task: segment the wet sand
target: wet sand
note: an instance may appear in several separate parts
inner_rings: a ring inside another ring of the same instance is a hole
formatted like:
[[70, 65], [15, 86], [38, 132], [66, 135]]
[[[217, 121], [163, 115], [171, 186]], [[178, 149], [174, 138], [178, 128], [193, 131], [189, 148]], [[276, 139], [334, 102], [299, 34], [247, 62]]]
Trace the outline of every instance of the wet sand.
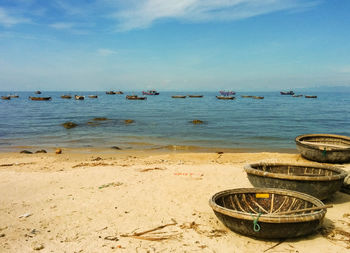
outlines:
[[[209, 197], [221, 190], [251, 186], [243, 169], [245, 164], [259, 162], [308, 162], [297, 154], [279, 153], [206, 153], [126, 151], [108, 153], [96, 151], [78, 152], [63, 149], [63, 153], [59, 155], [53, 153], [37, 154], [0, 153], [0, 252], [196, 252], [345, 252], [350, 250], [350, 195], [338, 192], [324, 203], [335, 205], [327, 211], [323, 228], [316, 233], [310, 236], [282, 241], [276, 240], [259, 240], [234, 233], [226, 228], [216, 217], [208, 204]], [[350, 164], [341, 166], [349, 171]], [[153, 229], [148, 233], [141, 233]]]

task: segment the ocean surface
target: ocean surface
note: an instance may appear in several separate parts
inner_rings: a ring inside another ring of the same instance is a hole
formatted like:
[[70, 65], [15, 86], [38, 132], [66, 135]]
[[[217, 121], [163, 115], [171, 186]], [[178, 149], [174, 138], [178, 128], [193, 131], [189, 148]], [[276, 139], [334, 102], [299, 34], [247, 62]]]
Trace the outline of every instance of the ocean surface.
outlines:
[[[223, 148], [251, 151], [272, 151], [289, 152], [295, 150], [294, 140], [296, 136], [309, 133], [330, 133], [350, 136], [350, 93], [335, 93], [315, 92], [308, 95], [317, 95], [318, 99], [307, 99], [303, 97], [282, 96], [277, 92], [240, 92], [235, 95], [235, 100], [220, 100], [216, 99], [217, 92], [160, 92], [159, 96], [147, 96], [147, 100], [141, 101], [126, 100], [125, 95], [130, 93], [126, 92], [122, 95], [108, 95], [103, 92], [44, 92], [40, 95], [36, 95], [32, 92], [0, 92], [0, 95], [16, 94], [20, 97], [9, 100], [0, 100], [0, 151], [8, 151], [12, 149], [26, 146], [38, 148], [62, 147], [73, 148], [109, 148], [116, 145], [122, 149], [158, 149], [167, 148], [174, 149], [184, 147]], [[60, 96], [65, 94], [90, 95], [95, 94], [99, 96], [97, 99], [85, 98], [85, 100], [63, 99]], [[190, 94], [201, 94], [204, 98], [173, 99], [171, 95], [188, 95]], [[52, 96], [52, 101], [30, 101], [28, 96]], [[78, 126], [71, 129], [65, 129], [61, 124], [68, 121], [75, 122]], [[248, 95], [265, 96], [262, 100], [241, 97], [241, 95]], [[195, 125], [190, 122], [196, 119], [204, 121], [204, 123]], [[98, 117], [107, 117], [106, 121], [94, 121]], [[135, 120], [130, 124], [124, 124], [126, 119]]]

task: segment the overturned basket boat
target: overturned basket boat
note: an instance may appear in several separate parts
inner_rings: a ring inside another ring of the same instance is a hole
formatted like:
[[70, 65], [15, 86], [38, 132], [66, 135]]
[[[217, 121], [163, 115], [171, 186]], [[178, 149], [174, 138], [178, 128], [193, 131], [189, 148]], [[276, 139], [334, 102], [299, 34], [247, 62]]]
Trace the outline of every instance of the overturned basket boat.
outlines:
[[331, 163], [344, 163], [350, 161], [350, 137], [338, 135], [326, 134], [309, 134], [297, 136], [295, 140], [296, 144], [298, 150], [304, 158], [314, 161], [318, 162]]
[[283, 163], [259, 163], [248, 165], [244, 168], [252, 185], [255, 187], [278, 188], [292, 190], [308, 194], [322, 200], [327, 198], [340, 189], [347, 174], [346, 172], [335, 167], [320, 165], [285, 164]]
[[218, 192], [210, 199], [209, 204], [220, 221], [231, 230], [244, 235], [262, 238], [285, 238], [303, 236], [313, 232], [322, 225], [323, 219], [326, 213], [326, 206], [319, 200], [309, 195], [297, 192], [279, 189], [259, 188], [241, 188]]

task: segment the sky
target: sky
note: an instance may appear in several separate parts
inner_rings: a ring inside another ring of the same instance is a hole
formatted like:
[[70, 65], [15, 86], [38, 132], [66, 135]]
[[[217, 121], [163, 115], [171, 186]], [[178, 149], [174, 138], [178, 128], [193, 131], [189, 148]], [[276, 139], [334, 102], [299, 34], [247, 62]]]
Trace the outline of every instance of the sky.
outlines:
[[50, 91], [79, 90], [117, 90], [140, 91], [150, 89], [177, 91], [215, 91], [224, 89], [239, 91], [266, 91], [304, 88], [322, 86], [350, 86], [350, 1], [344, 0], [157, 0], [0, 0], [0, 90], [17, 91], [46, 90]]

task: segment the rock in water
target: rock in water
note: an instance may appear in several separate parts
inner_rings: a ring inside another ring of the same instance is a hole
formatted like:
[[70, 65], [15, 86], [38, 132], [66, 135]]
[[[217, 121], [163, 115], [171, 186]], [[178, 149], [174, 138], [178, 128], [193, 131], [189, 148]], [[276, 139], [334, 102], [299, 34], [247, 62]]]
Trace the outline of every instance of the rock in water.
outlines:
[[67, 129], [70, 129], [75, 127], [78, 125], [76, 123], [72, 122], [66, 122], [61, 125]]
[[30, 151], [26, 150], [23, 150], [19, 153], [28, 154], [34, 154]]
[[43, 149], [41, 150], [39, 150], [34, 153], [47, 153], [47, 151]]

